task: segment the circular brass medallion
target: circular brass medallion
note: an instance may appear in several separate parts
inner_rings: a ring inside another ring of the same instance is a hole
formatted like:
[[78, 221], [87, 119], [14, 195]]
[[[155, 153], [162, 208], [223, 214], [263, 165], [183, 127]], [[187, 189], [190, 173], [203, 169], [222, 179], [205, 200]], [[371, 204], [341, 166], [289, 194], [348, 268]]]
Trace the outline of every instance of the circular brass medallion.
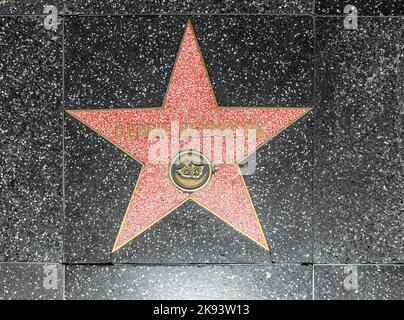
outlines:
[[169, 176], [174, 185], [181, 190], [188, 192], [193, 192], [202, 188], [208, 183], [211, 177], [212, 171], [211, 165], [208, 159], [202, 154], [196, 151], [190, 150], [183, 150], [173, 158], [169, 166]]

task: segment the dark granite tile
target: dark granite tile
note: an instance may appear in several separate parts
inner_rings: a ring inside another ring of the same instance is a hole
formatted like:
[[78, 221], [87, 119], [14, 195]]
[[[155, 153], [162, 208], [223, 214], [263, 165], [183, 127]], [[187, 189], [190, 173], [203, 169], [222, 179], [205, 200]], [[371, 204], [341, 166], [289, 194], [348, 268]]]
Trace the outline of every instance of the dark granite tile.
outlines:
[[135, 16], [133, 17], [68, 17], [65, 27], [66, 33], [65, 40], [66, 60], [65, 81], [66, 108], [111, 108], [145, 106], [161, 106], [166, 87], [182, 34], [186, 18], [180, 17]]
[[[398, 130], [398, 147], [399, 161], [404, 169], [404, 76], [403, 78], [404, 72], [404, 60], [402, 54], [399, 62], [397, 72], [399, 77], [397, 83], [396, 82], [397, 88], [397, 107], [399, 111], [397, 124], [396, 126]], [[400, 38], [398, 38], [399, 43], [404, 43], [404, 31], [402, 31]], [[404, 261], [404, 252], [402, 252], [402, 257], [400, 261]]]
[[310, 266], [284, 265], [262, 266], [240, 266], [70, 266], [66, 267], [66, 299], [73, 299], [187, 299], [294, 299], [310, 299], [312, 287], [312, 271]]
[[[254, 176], [245, 178], [271, 248], [268, 253], [194, 203], [187, 203], [114, 254], [112, 262], [178, 263], [275, 261], [280, 262], [310, 262], [312, 257], [311, 202], [312, 171], [311, 166], [311, 125], [308, 117], [293, 125], [262, 149], [258, 155], [257, 171]], [[187, 17], [118, 17], [100, 18], [90, 17], [68, 18], [66, 41], [66, 99], [68, 108], [111, 108], [161, 104]], [[227, 105], [237, 104], [256, 105], [297, 104], [307, 103], [311, 100], [313, 43], [311, 19], [299, 17], [270, 18], [220, 17], [196, 17], [193, 21], [220, 104]], [[105, 262], [115, 237], [133, 187], [133, 179], [137, 179], [138, 167], [118, 150], [69, 118], [66, 128], [67, 169], [66, 186], [68, 229], [66, 248], [68, 261]], [[270, 53], [263, 45], [252, 52], [249, 44], [263, 42], [273, 47]], [[222, 52], [231, 52], [241, 60], [227, 58]], [[274, 29], [265, 37], [263, 24]], [[257, 82], [259, 72], [266, 74], [264, 82]], [[264, 88], [272, 86], [276, 93], [268, 94]], [[244, 88], [250, 82], [257, 83], [257, 88]], [[104, 182], [105, 171], [114, 177]], [[283, 73], [276, 74], [279, 65], [284, 65]], [[91, 236], [98, 240], [92, 248]], [[255, 59], [253, 64], [248, 65], [248, 57]], [[296, 31], [282, 33], [288, 27]], [[222, 43], [217, 33], [224, 34]], [[234, 97], [226, 92], [238, 92]], [[87, 234], [83, 230], [97, 230]], [[233, 69], [231, 76], [225, 72]], [[238, 91], [233, 81], [239, 84]], [[248, 26], [249, 33], [242, 28]], [[281, 33], [276, 37], [278, 27]], [[270, 64], [265, 62], [277, 60]]]
[[404, 2], [401, 0], [316, 0], [315, 5], [315, 13], [322, 15], [347, 15], [343, 12], [346, 5], [352, 5], [356, 7], [358, 12], [356, 13], [360, 16], [390, 16], [394, 15], [396, 16], [404, 14]]
[[84, 0], [65, 0], [66, 5], [70, 11], [76, 14], [157, 14], [161, 13], [204, 14], [231, 13], [235, 13], [239, 14], [243, 13], [302, 14], [311, 14], [313, 7], [313, 0], [265, 0], [261, 1], [233, 0], [214, 0], [216, 1], [202, 0], [193, 1], [185, 0], [174, 0], [170, 1], [152, 0], [140, 0], [136, 1], [124, 0], [120, 1], [114, 0]]
[[315, 228], [315, 261], [322, 263], [390, 263], [403, 262], [403, 227], [404, 223], [403, 206], [404, 188], [402, 160], [398, 154], [403, 145], [399, 138], [400, 122], [399, 115], [402, 111], [402, 99], [398, 96], [403, 80], [402, 58], [404, 53], [402, 38], [404, 26], [402, 18], [360, 18], [359, 30], [345, 30], [341, 18], [320, 18], [316, 20], [318, 69], [317, 84], [318, 93], [315, 116], [315, 202], [317, 206], [317, 212]]
[[[66, 102], [68, 108], [155, 106], [161, 105], [165, 91], [187, 18], [178, 16], [150, 17], [139, 16], [127, 17], [70, 17], [66, 25]], [[220, 105], [289, 105], [296, 106], [306, 105], [311, 102], [313, 81], [313, 26], [311, 17], [282, 17], [205, 16], [192, 18], [194, 26], [213, 84]]]
[[64, 285], [64, 267], [60, 264], [30, 263], [0, 263], [0, 300], [48, 300], [63, 299]]
[[66, 114], [65, 121], [65, 171], [66, 231], [64, 239], [65, 258], [66, 262], [71, 263], [77, 262], [86, 263], [94, 262], [99, 263], [109, 262], [113, 245], [137, 178], [140, 168], [139, 164], [88, 128], [74, 120]]
[[404, 300], [404, 266], [351, 265], [315, 265], [314, 270], [315, 274], [314, 278], [315, 290], [314, 297], [318, 300]]
[[313, 207], [313, 174], [312, 161], [313, 157], [312, 146], [313, 140], [312, 117], [308, 115], [295, 123], [257, 152], [257, 168], [255, 174], [244, 177], [263, 226], [264, 231], [269, 242], [269, 253], [272, 257], [272, 261], [279, 262], [312, 262], [313, 248]]
[[62, 48], [60, 32], [46, 31], [43, 27], [41, 18], [29, 17], [2, 17], [0, 21], [0, 115], [0, 130], [1, 134], [0, 151], [0, 261], [61, 261], [61, 248], [62, 184], [62, 78]]
[[306, 106], [311, 104], [313, 87], [313, 21], [311, 17], [271, 16], [215, 16], [211, 17], [197, 17], [192, 20], [213, 85], [219, 105], [232, 106]]
[[253, 175], [244, 177], [269, 246], [269, 251], [265, 251], [243, 235], [194, 202], [187, 202], [161, 221], [114, 253], [111, 262], [118, 263], [240, 263], [265, 262], [312, 262], [312, 199], [311, 134], [309, 117], [290, 127], [260, 150], [257, 154], [257, 168]]
[[44, 14], [44, 5], [55, 5], [60, 13], [63, 9], [63, 0], [54, 0], [50, 1], [40, 0], [0, 0], [0, 15], [19, 15], [32, 14], [39, 15]]

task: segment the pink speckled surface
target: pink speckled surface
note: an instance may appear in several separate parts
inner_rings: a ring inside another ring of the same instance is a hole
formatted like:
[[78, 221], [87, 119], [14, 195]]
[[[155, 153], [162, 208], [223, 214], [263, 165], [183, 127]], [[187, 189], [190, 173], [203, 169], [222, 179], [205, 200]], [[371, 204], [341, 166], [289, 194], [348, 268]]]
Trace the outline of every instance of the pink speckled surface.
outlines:
[[[238, 162], [248, 154], [247, 148], [230, 162], [224, 164], [212, 162], [217, 170], [205, 187], [192, 194], [185, 193], [174, 186], [168, 177], [168, 167], [172, 156], [182, 150], [188, 148], [186, 142], [181, 142], [177, 145], [171, 145], [166, 163], [150, 163], [149, 151], [155, 142], [148, 139], [138, 139], [118, 138], [115, 134], [116, 124], [151, 124], [159, 126], [175, 123], [192, 123], [194, 129], [202, 136], [202, 129], [207, 126], [224, 124], [236, 128], [244, 128], [247, 123], [262, 124], [262, 132], [257, 138], [253, 147], [257, 147], [272, 138], [289, 125], [308, 112], [308, 108], [233, 108], [218, 107], [191, 23], [188, 22], [162, 107], [149, 109], [72, 110], [68, 113], [94, 130], [135, 159], [143, 163], [143, 168], [129, 204], [113, 250], [115, 251], [157, 222], [187, 199], [192, 199], [209, 210], [217, 216], [261, 246], [267, 248], [267, 243], [245, 185], [238, 168]], [[208, 154], [200, 145], [193, 145], [193, 149]], [[247, 135], [244, 142], [247, 147]]]

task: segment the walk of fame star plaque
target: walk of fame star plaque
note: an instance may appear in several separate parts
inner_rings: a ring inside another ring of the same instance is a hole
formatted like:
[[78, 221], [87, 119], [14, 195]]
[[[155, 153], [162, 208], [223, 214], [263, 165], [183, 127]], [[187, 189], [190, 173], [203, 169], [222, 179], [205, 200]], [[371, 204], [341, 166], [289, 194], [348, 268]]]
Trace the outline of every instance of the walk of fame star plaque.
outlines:
[[[239, 167], [240, 162], [246, 159], [251, 153], [277, 135], [308, 112], [311, 108], [303, 107], [230, 107], [218, 106], [209, 77], [191, 22], [187, 22], [162, 106], [145, 108], [90, 110], [86, 109], [65, 111], [70, 115], [96, 132], [125, 153], [143, 165], [112, 249], [113, 253], [161, 220], [186, 201], [192, 200], [256, 243], [264, 249], [268, 250], [268, 244]], [[228, 139], [218, 139], [211, 129], [208, 136], [205, 130], [219, 127], [229, 129], [234, 132], [238, 145], [232, 146], [235, 151], [232, 157], [227, 157], [225, 161], [215, 161], [212, 150], [214, 146], [219, 146], [221, 151], [229, 147]], [[170, 142], [167, 155], [158, 161], [152, 157], [157, 143]], [[189, 139], [179, 139], [177, 143], [173, 136], [181, 137], [184, 131], [196, 133], [204, 143], [190, 143]], [[254, 137], [252, 145], [250, 135], [244, 133], [253, 127]], [[158, 134], [150, 138], [158, 130]]]

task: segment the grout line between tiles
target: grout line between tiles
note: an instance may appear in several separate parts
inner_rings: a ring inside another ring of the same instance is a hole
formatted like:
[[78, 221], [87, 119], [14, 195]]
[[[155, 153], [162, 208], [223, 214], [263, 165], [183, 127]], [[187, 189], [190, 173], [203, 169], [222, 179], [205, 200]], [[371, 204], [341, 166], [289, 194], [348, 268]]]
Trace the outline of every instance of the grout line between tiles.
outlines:
[[404, 263], [373, 263], [375, 264], [367, 263], [297, 263], [280, 262], [266, 263], [239, 263], [235, 262], [225, 263], [160, 263], [134, 263], [130, 262], [110, 263], [84, 262], [70, 262], [72, 263], [65, 262], [61, 263], [57, 261], [43, 261], [45, 262], [37, 261], [1, 261], [0, 265], [4, 265], [9, 264], [9, 265], [26, 264], [38, 265], [47, 264], [55, 264], [67, 266], [72, 266], [79, 265], [86, 266], [84, 265], [93, 266], [126, 266], [130, 265], [135, 266], [284, 266], [331, 266], [345, 266], [349, 265], [358, 266], [383, 267], [404, 267]]
[[312, 0], [312, 6], [311, 11], [313, 16], [315, 15], [316, 9], [315, 11], [316, 5], [316, 1], [318, 0]]
[[373, 263], [375, 264], [369, 263], [315, 263], [314, 266], [345, 266], [349, 265], [356, 266], [372, 266], [379, 267], [377, 266], [396, 267], [404, 267], [404, 263]]
[[[306, 13], [305, 14], [299, 13], [198, 13], [192, 12], [194, 13], [181, 12], [183, 13], [147, 13], [115, 14], [91, 14], [75, 13], [59, 14], [59, 16], [64, 17], [124, 17], [147, 16], [213, 16], [274, 16], [297, 17], [304, 17], [327, 18], [343, 18], [346, 16], [344, 14], [338, 15], [326, 15]], [[0, 17], [44, 17], [48, 14], [39, 13], [37, 14], [0, 14]], [[404, 15], [358, 15], [358, 18], [400, 18], [404, 18]]]
[[314, 271], [315, 266], [313, 263], [312, 268], [312, 300], [315, 300], [315, 269]]
[[110, 263], [95, 263], [91, 262], [87, 263], [74, 262], [72, 263], [66, 263], [63, 265], [70, 266], [194, 266], [192, 267], [199, 266], [259, 266], [263, 267], [268, 266], [311, 266], [311, 264], [293, 263], [239, 263], [235, 262], [223, 263], [197, 263], [199, 262], [193, 263], [165, 263], [161, 262], [153, 263], [134, 263], [130, 262]]

